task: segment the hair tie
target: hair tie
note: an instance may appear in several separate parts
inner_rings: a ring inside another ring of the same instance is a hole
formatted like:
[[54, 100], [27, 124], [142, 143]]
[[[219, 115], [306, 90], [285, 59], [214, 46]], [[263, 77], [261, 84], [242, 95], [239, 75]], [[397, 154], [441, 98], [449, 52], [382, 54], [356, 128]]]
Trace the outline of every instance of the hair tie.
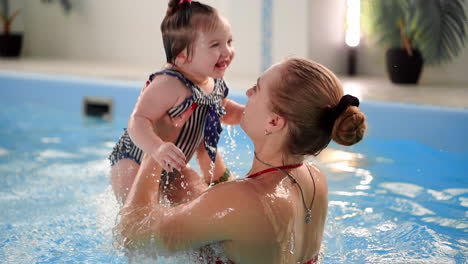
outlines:
[[324, 119], [325, 128], [330, 131], [333, 127], [333, 125], [336, 120], [348, 107], [349, 106], [354, 106], [358, 107], [360, 103], [358, 98], [348, 94], [342, 97], [339, 102], [336, 106], [331, 108], [331, 109], [326, 110], [326, 112], [324, 116], [325, 120]]
[[179, 5], [183, 4], [185, 2], [191, 3], [191, 0], [180, 0], [178, 4]]
[[331, 110], [334, 114], [335, 115], [335, 119], [339, 117], [347, 108], [349, 106], [354, 106], [358, 107], [359, 105], [359, 100], [358, 98], [348, 94], [346, 95], [345, 95], [341, 98], [339, 103], [333, 108]]

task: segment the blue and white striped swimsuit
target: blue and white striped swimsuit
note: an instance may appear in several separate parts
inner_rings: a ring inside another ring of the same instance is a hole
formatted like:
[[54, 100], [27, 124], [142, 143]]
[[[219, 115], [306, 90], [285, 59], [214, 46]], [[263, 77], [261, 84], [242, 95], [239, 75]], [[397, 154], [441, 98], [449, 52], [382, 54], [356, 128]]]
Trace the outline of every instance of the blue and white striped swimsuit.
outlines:
[[[222, 101], [228, 94], [228, 88], [223, 79], [216, 79], [212, 93], [208, 95], [198, 86], [174, 69], [165, 69], [165, 70], [151, 74], [148, 80], [152, 81], [155, 76], [163, 74], [173, 76], [186, 85], [186, 87], [192, 91], [192, 95], [184, 100], [181, 104], [168, 110], [167, 113], [170, 117], [174, 118], [179, 116], [187, 110], [195, 103], [197, 106], [188, 120], [183, 126], [179, 135], [174, 144], [182, 150], [186, 157], [187, 161], [191, 159], [196, 149], [204, 138], [204, 144], [208, 154], [212, 161], [215, 161], [217, 146], [222, 129], [220, 119], [226, 112], [222, 105]], [[122, 159], [129, 158], [140, 164], [143, 155], [143, 151], [135, 145], [125, 128], [124, 132], [117, 143], [109, 157], [112, 166]]]

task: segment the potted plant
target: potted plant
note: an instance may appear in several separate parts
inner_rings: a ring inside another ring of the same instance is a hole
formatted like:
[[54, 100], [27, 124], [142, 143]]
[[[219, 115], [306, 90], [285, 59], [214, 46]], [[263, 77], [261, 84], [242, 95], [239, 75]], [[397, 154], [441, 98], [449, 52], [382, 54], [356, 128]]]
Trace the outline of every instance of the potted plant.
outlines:
[[20, 14], [20, 9], [17, 9], [11, 13], [10, 12], [9, 0], [0, 0], [0, 19], [3, 23], [3, 31], [0, 35], [0, 56], [14, 57], [19, 55], [21, 50], [23, 34], [19, 33], [11, 33], [11, 26], [16, 17]]
[[464, 0], [363, 0], [364, 23], [371, 35], [378, 36], [377, 41], [388, 48], [386, 55], [387, 68], [391, 81], [395, 83], [417, 84], [424, 65], [439, 65], [450, 61], [459, 54], [465, 44], [467, 19], [464, 9]]

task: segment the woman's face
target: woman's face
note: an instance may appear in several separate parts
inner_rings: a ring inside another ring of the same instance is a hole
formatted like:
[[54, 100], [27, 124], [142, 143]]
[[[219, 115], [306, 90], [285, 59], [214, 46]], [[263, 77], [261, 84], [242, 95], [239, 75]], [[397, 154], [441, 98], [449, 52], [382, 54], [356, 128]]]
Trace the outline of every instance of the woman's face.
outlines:
[[275, 64], [266, 71], [257, 79], [257, 83], [251, 88], [246, 91], [246, 94], [248, 98], [240, 124], [242, 128], [253, 141], [258, 138], [264, 137], [265, 133], [265, 128], [272, 113], [270, 109], [270, 91], [276, 87], [278, 81], [281, 76], [281, 64]]

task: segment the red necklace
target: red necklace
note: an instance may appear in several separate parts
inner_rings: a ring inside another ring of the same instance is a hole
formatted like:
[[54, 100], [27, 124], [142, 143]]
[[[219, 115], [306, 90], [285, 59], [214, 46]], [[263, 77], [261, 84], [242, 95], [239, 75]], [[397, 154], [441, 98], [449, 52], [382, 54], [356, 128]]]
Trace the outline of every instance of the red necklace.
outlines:
[[292, 169], [297, 168], [303, 165], [303, 163], [298, 163], [300, 164], [295, 164], [282, 166], [269, 168], [247, 176], [247, 178], [253, 178], [266, 173], [277, 170], [281, 170]]

